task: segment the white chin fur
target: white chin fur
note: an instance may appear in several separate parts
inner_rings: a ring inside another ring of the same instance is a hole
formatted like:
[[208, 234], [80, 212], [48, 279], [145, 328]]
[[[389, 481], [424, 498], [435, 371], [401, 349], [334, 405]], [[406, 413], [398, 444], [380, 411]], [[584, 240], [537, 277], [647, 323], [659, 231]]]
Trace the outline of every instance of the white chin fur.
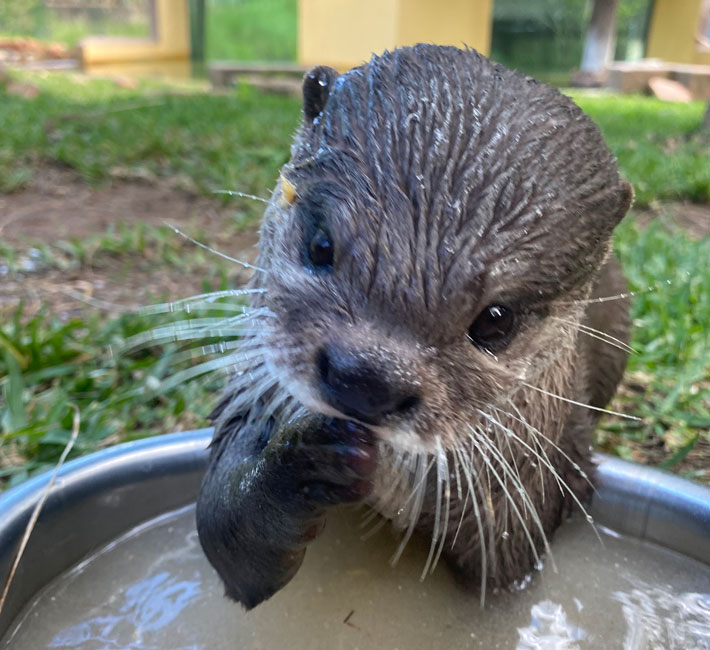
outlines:
[[317, 397], [312, 390], [299, 381], [288, 381], [287, 390], [311, 412], [335, 418], [355, 421], [373, 431], [379, 439], [388, 444], [393, 448], [403, 452], [407, 451], [412, 453], [435, 452], [435, 443], [429, 444], [408, 427], [371, 425], [346, 415]]
[[[272, 375], [278, 377], [281, 384], [287, 392], [310, 412], [340, 419], [358, 421], [354, 418], [347, 416], [318, 397], [316, 392], [306, 383], [301, 380], [292, 378], [288, 372], [279, 371], [267, 356], [267, 365]], [[362, 422], [358, 422], [373, 431], [379, 439], [393, 448], [403, 452], [418, 453], [433, 453], [436, 449], [433, 435], [430, 442], [421, 438], [410, 427], [394, 426], [375, 426]]]

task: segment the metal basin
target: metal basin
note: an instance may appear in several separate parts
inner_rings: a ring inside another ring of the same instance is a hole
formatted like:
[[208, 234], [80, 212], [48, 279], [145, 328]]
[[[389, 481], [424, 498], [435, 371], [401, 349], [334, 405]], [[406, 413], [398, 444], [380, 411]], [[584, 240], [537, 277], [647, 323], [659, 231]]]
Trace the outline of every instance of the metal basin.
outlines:
[[[0, 638], [7, 631], [13, 620], [33, 595], [55, 577], [127, 530], [160, 514], [191, 502], [195, 499], [207, 458], [207, 446], [211, 438], [211, 429], [167, 435], [124, 444], [67, 463], [61, 470], [45, 504], [20, 564], [4, 609], [0, 614]], [[710, 565], [710, 489], [662, 472], [604, 456], [598, 456], [597, 492], [593, 499], [592, 514], [597, 522], [620, 533], [655, 543]], [[4, 581], [33, 508], [49, 481], [49, 474], [43, 474], [9, 491], [0, 497], [0, 585]]]

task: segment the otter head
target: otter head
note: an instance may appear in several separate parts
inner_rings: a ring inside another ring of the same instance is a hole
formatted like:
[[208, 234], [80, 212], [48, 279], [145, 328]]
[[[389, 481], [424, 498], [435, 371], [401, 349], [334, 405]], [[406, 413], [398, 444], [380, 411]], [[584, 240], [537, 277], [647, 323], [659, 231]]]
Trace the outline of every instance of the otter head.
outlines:
[[425, 449], [455, 436], [462, 426], [480, 421], [482, 409], [502, 408], [525, 383], [534, 384], [541, 372], [572, 352], [582, 304], [608, 251], [612, 230], [630, 207], [631, 187], [619, 179], [617, 166], [596, 127], [572, 101], [555, 90], [495, 64], [471, 50], [421, 45], [388, 53], [340, 76], [330, 68], [316, 68], [304, 79], [304, 121], [262, 227], [259, 266], [266, 268], [264, 301], [275, 316], [268, 334], [269, 370], [289, 393], [312, 411], [359, 420], [397, 447]]

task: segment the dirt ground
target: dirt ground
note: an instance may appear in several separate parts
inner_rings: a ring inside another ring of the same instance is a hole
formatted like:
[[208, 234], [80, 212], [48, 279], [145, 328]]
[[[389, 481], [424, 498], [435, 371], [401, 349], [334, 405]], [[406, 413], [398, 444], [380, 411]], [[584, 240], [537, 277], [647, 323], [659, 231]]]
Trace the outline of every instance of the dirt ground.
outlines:
[[[20, 191], [0, 196], [0, 239], [22, 250], [38, 243], [52, 244], [63, 239], [84, 240], [93, 235], [101, 235], [110, 227], [121, 223], [129, 225], [141, 222], [158, 227], [167, 222], [188, 233], [201, 232], [202, 241], [240, 260], [254, 261], [257, 236], [256, 227], [234, 234], [235, 206], [186, 192], [173, 186], [169, 181], [145, 182], [114, 180], [99, 188], [91, 188], [72, 170], [48, 165], [37, 172], [31, 184]], [[203, 277], [169, 265], [163, 265], [158, 269], [139, 263], [132, 265], [121, 259], [108, 260], [104, 257], [100, 266], [84, 265], [80, 268], [50, 269], [31, 273], [32, 261], [28, 259], [30, 271], [12, 278], [0, 267], [0, 312], [11, 310], [23, 298], [31, 309], [47, 301], [53, 312], [65, 315], [82, 310], [88, 304], [105, 311], [115, 312], [151, 303], [159, 299], [176, 299], [202, 292]], [[663, 206], [664, 213], [694, 236], [701, 237], [710, 235], [710, 206], [680, 203]], [[635, 219], [646, 224], [658, 214], [649, 209], [635, 212]], [[231, 272], [240, 280], [248, 277], [247, 270], [236, 268]]]
[[[46, 166], [37, 173], [32, 183], [21, 191], [0, 196], [0, 239], [20, 250], [29, 250], [32, 244], [55, 244], [59, 240], [85, 240], [93, 235], [103, 235], [112, 225], [144, 223], [157, 227], [168, 223], [187, 233], [201, 232], [201, 241], [240, 260], [253, 261], [256, 254], [257, 229], [253, 227], [235, 235], [234, 220], [237, 208], [206, 197], [194, 195], [175, 188], [167, 181], [145, 183], [113, 181], [99, 188], [91, 188], [72, 170]], [[118, 258], [108, 259], [104, 256], [100, 265], [84, 265], [80, 268], [49, 268], [39, 272], [32, 272], [32, 259], [28, 257], [28, 272], [12, 277], [0, 267], [0, 312], [14, 308], [21, 298], [29, 302], [28, 310], [45, 300], [53, 312], [64, 314], [86, 307], [87, 303], [105, 311], [119, 311], [123, 308], [131, 309], [161, 299], [176, 299], [202, 292], [203, 278], [166, 263], [158, 267], [139, 263], [131, 265]], [[246, 281], [249, 272], [238, 267], [231, 273]]]

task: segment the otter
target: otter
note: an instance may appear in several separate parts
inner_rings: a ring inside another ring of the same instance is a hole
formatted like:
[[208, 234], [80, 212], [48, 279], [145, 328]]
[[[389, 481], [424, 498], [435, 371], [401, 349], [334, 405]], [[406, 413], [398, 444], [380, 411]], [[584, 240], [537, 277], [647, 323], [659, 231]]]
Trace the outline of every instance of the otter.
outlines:
[[465, 587], [482, 589], [506, 587], [531, 571], [546, 553], [549, 537], [571, 509], [583, 509], [592, 483], [591, 432], [625, 371], [630, 325], [627, 300], [598, 300], [625, 291], [625, 281], [610, 249], [612, 231], [630, 207], [633, 194], [596, 126], [571, 100], [552, 88], [488, 60], [474, 50], [422, 44], [387, 52], [342, 75], [327, 67], [316, 67], [303, 78], [303, 121], [263, 218], [245, 334], [231, 359], [235, 371], [212, 415], [215, 427], [209, 462], [197, 504], [197, 527], [204, 552], [224, 583], [227, 596], [251, 609], [283, 587], [298, 570], [308, 545], [322, 530], [330, 507], [366, 502], [400, 532], [402, 549], [412, 534], [428, 536], [430, 548], [425, 574], [443, 557]]

